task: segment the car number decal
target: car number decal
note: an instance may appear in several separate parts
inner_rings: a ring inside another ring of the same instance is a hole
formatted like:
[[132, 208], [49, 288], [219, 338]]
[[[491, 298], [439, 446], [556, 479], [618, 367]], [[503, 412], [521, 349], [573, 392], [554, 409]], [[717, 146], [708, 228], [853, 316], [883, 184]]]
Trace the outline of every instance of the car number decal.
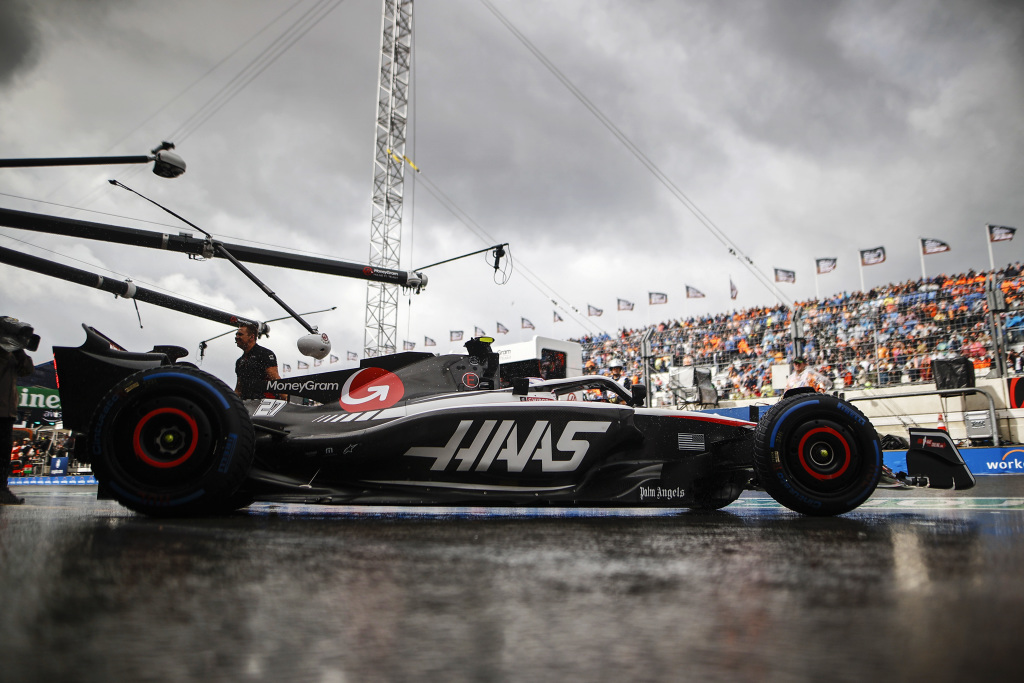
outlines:
[[288, 402], [284, 400], [274, 399], [263, 399], [260, 404], [253, 413], [253, 417], [272, 417], [278, 413]]

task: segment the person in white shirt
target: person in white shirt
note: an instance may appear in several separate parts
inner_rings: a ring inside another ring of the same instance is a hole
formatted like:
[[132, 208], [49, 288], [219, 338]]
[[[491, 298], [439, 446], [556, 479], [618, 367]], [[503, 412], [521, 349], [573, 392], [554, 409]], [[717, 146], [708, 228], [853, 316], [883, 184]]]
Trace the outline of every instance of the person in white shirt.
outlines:
[[797, 356], [792, 360], [793, 372], [788, 379], [786, 388], [787, 390], [800, 387], [810, 387], [819, 392], [823, 393], [831, 389], [833, 384], [830, 379], [807, 364], [807, 360], [802, 356]]

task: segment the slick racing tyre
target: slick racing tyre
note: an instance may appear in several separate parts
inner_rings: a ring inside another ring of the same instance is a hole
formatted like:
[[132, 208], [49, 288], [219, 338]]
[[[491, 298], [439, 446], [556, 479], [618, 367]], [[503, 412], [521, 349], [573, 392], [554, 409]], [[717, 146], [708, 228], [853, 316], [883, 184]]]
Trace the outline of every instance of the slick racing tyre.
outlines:
[[237, 493], [252, 464], [254, 447], [254, 430], [246, 408], [238, 396], [220, 380], [197, 369], [162, 366], [142, 371], [126, 378], [107, 393], [93, 414], [87, 438], [95, 475], [101, 486], [123, 505], [135, 511], [156, 516], [177, 516], [225, 513], [247, 503]]
[[864, 415], [850, 404], [836, 397], [818, 393], [804, 393], [784, 398], [770, 409], [760, 420], [755, 434], [753, 458], [756, 476], [760, 484], [779, 503], [799, 513], [822, 516], [843, 514], [861, 505], [876, 488], [882, 469], [882, 451], [877, 433]]

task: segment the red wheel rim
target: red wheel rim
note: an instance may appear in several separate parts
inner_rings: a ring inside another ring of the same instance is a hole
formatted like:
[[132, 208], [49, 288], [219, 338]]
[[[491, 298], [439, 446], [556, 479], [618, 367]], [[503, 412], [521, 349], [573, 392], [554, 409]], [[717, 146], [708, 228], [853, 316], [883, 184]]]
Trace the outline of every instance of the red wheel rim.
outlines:
[[[846, 440], [841, 434], [831, 427], [818, 427], [807, 432], [802, 438], [798, 447], [799, 460], [805, 471], [813, 477], [819, 480], [831, 480], [840, 477], [849, 467], [851, 460], [851, 454], [849, 445]], [[813, 435], [821, 432], [825, 432], [837, 438], [844, 448], [844, 452], [845, 459], [839, 470], [833, 473], [829, 474], [820, 473], [809, 467], [805, 457], [805, 447], [808, 440]]]
[[[194, 452], [196, 448], [199, 434], [198, 427], [195, 420], [185, 412], [176, 408], [165, 407], [150, 412], [143, 417], [136, 426], [133, 436], [133, 446], [136, 456], [150, 466], [160, 468], [170, 468], [175, 467], [186, 461]], [[190, 446], [184, 454], [172, 461], [160, 461], [153, 458], [142, 448], [141, 439], [141, 433], [146, 424], [153, 418], [159, 415], [168, 413], [176, 415], [185, 420], [191, 431]]]

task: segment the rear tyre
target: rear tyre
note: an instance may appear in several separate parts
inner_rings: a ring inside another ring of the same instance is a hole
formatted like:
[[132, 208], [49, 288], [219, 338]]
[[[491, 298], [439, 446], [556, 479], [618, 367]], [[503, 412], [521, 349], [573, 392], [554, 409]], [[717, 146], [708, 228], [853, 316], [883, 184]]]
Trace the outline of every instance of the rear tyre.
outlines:
[[766, 491], [781, 504], [803, 514], [823, 516], [843, 514], [861, 505], [875, 491], [882, 469], [882, 451], [877, 433], [864, 415], [852, 405], [834, 396], [815, 393], [805, 393], [784, 398], [769, 410], [760, 421], [755, 434], [753, 459], [757, 478]]
[[247, 504], [237, 493], [252, 464], [255, 438], [250, 416], [240, 398], [222, 381], [197, 369], [164, 366], [145, 370], [130, 376], [115, 386], [101, 401], [93, 415], [88, 436], [88, 446], [97, 480], [123, 505], [135, 511], [155, 516], [178, 516], [225, 513]]

